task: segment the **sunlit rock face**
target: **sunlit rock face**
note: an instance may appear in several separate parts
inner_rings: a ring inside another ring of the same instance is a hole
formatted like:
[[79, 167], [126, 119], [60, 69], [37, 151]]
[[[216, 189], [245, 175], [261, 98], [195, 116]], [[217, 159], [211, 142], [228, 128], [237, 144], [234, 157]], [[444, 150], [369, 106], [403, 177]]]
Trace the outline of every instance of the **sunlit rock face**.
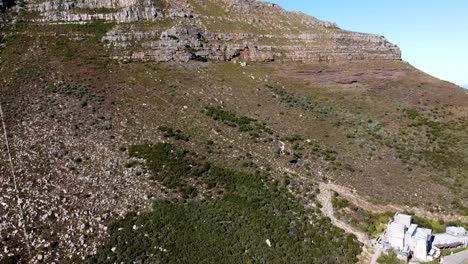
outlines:
[[[338, 28], [336, 24], [325, 22], [298, 12], [287, 12], [275, 4], [244, 0], [203, 1], [195, 0], [160, 1], [142, 0], [95, 0], [63, 1], [54, 0], [41, 2], [29, 1], [28, 9], [39, 14], [36, 22], [45, 23], [90, 23], [98, 21], [106, 23], [115, 23], [115, 27], [104, 36], [103, 40], [109, 48], [113, 50], [114, 58], [123, 59], [158, 61], [186, 61], [194, 59], [223, 61], [240, 60], [269, 62], [270, 61], [289, 61], [322, 62], [364, 60], [401, 60], [401, 50], [382, 36], [344, 31]], [[135, 22], [146, 23], [145, 27], [130, 24]]]
[[[39, 14], [36, 21], [40, 23], [90, 23], [98, 21], [105, 23], [114, 23], [115, 27], [104, 36], [103, 40], [109, 48], [113, 50], [113, 58], [122, 59], [157, 61], [186, 61], [194, 59], [222, 61], [240, 60], [255, 61], [292, 61], [319, 62], [365, 60], [401, 60], [401, 50], [382, 36], [345, 31], [338, 28], [336, 24], [325, 22], [298, 12], [287, 12], [275, 4], [258, 2], [251, 0], [226, 0], [214, 2], [194, 0], [161, 1], [141, 0], [91, 0], [69, 1], [52, 0], [43, 2], [29, 1], [28, 9]], [[130, 24], [136, 22], [146, 23], [145, 27]], [[231, 24], [227, 27], [218, 25]]]

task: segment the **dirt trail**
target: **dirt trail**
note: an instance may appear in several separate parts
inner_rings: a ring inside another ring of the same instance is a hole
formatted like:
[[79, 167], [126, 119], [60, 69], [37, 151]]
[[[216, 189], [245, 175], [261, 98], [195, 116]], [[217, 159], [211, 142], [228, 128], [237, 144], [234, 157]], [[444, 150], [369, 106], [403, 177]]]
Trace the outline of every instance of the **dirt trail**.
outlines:
[[375, 250], [371, 257], [370, 264], [374, 264], [378, 263], [377, 261], [380, 256], [381, 256], [383, 249], [381, 246], [378, 246], [373, 249]]
[[366, 245], [369, 245], [369, 239], [367, 235], [335, 217], [332, 202], [332, 189], [325, 184], [321, 183], [320, 186], [320, 194], [317, 196], [322, 205], [322, 212], [325, 216], [329, 217], [334, 225], [344, 230], [345, 232], [350, 233], [355, 235], [359, 241]]
[[364, 209], [375, 213], [394, 212], [398, 211], [401, 212], [407, 211], [412, 212], [416, 215], [422, 217], [438, 220], [443, 220], [447, 222], [453, 221], [457, 221], [468, 222], [468, 217], [464, 216], [456, 215], [451, 215], [438, 213], [434, 213], [418, 208], [411, 207], [407, 206], [387, 205], [376, 205], [371, 203], [359, 196], [354, 192], [351, 189], [341, 186], [330, 183], [326, 184], [321, 182], [320, 187], [321, 192], [324, 191], [333, 191], [337, 192], [340, 196], [359, 207]]

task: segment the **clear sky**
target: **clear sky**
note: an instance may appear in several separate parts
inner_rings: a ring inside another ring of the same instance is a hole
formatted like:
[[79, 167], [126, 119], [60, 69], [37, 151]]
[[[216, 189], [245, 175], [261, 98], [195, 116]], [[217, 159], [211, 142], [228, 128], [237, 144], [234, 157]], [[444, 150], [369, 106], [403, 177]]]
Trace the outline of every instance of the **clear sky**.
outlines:
[[278, 4], [288, 10], [298, 10], [323, 20], [336, 22], [341, 28], [354, 31], [373, 33], [383, 35], [402, 49], [403, 59], [420, 69], [439, 78], [468, 87], [468, 0], [394, 0], [390, 1], [362, 0], [267, 0]]

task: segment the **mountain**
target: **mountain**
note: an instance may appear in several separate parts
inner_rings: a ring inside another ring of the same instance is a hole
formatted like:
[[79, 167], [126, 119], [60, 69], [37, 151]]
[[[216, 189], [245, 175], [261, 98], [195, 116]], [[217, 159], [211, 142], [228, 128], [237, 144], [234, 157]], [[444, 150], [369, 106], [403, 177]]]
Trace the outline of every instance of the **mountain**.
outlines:
[[[61, 1], [48, 1], [31, 5], [29, 9], [40, 14], [36, 20], [47, 23], [80, 23], [97, 20], [122, 23], [107, 33], [104, 39], [113, 49], [114, 56], [123, 59], [130, 59], [160, 61], [187, 61], [194, 58], [221, 61], [229, 61], [235, 59], [245, 59], [253, 61], [328, 61], [364, 59], [400, 60], [401, 56], [400, 50], [381, 36], [349, 32], [340, 29], [334, 24], [323, 22], [300, 13], [289, 13], [274, 4], [251, 1], [194, 1], [158, 1], [88, 1], [61, 3]], [[159, 23], [158, 27], [147, 27], [147, 23]], [[138, 22], [129, 28], [127, 23]]]
[[[413, 211], [429, 225], [437, 220], [467, 222], [468, 152], [468, 96], [465, 90], [427, 75], [402, 60], [400, 49], [381, 36], [346, 31], [333, 24], [296, 12], [288, 12], [273, 4], [248, 0], [129, 0], [23, 1], [15, 6], [9, 1], [2, 0], [2, 47], [0, 51], [0, 93], [7, 138], [1, 136], [2, 153], [0, 164], [1, 211], [0, 260], [16, 262], [167, 263], [240, 263], [352, 263], [369, 261], [368, 241], [387, 220], [386, 211]], [[332, 215], [337, 206], [355, 218], [345, 222], [347, 215]]]

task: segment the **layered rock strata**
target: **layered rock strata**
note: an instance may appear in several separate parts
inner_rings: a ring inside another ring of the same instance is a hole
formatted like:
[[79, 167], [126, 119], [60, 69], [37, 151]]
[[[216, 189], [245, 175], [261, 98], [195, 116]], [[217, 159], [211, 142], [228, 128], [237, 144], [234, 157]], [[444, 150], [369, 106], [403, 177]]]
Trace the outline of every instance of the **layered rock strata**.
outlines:
[[[46, 23], [90, 23], [98, 21], [109, 23], [116, 23], [115, 27], [104, 36], [103, 41], [113, 52], [113, 57], [119, 59], [143, 60], [164, 62], [169, 61], [209, 60], [222, 61], [240, 60], [255, 61], [290, 61], [319, 62], [365, 60], [401, 60], [401, 53], [398, 47], [388, 41], [382, 36], [344, 31], [340, 29], [333, 23], [325, 22], [297, 12], [287, 12], [274, 4], [259, 2], [252, 0], [224, 0], [216, 2], [209, 1], [189, 0], [166, 1], [138, 0], [90, 0], [68, 1], [51, 0], [38, 3], [30, 0], [28, 7], [30, 11], [39, 13], [39, 18], [35, 22]], [[132, 23], [145, 21], [145, 27], [133, 26]]]
[[41, 18], [36, 21], [48, 23], [52, 22], [73, 23], [83, 23], [101, 21], [125, 23], [141, 21], [154, 21], [166, 17], [176, 18], [179, 17], [193, 17], [191, 10], [184, 8], [172, 8], [167, 12], [162, 12], [166, 4], [162, 1], [140, 0], [91, 0], [69, 1], [53, 0], [40, 3], [31, 2], [28, 6], [28, 9], [33, 12], [37, 12], [41, 14]]
[[[381, 36], [358, 33], [318, 34], [284, 35], [261, 35], [208, 32], [191, 28], [171, 28], [167, 30], [141, 31], [129, 31], [117, 26], [103, 38], [107, 45], [118, 51], [114, 57], [124, 59], [159, 61], [187, 61], [193, 59], [207, 59], [221, 61], [241, 60], [266, 62], [275, 60], [288, 61], [323, 62], [357, 60], [400, 60], [401, 56], [400, 49]], [[275, 41], [277, 44], [267, 44]]]

